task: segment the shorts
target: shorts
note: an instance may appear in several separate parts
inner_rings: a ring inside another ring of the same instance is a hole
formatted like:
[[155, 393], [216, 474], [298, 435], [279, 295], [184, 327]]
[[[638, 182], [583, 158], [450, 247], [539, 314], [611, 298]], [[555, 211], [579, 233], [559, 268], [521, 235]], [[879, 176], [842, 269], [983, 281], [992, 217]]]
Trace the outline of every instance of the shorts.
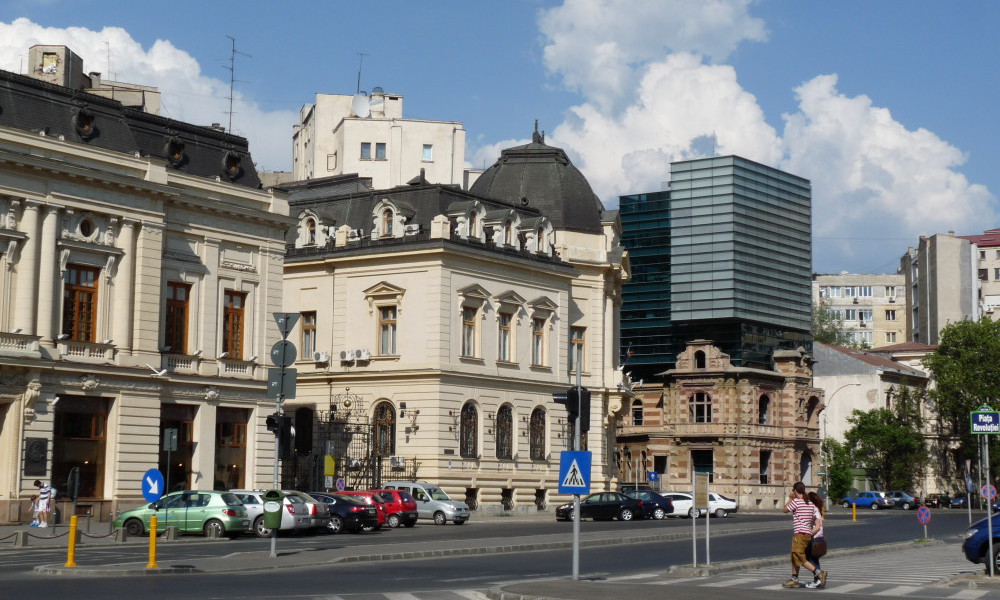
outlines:
[[46, 500], [40, 500], [37, 504], [37, 512], [48, 512], [49, 508], [49, 502]]
[[792, 542], [791, 560], [794, 567], [797, 569], [807, 562], [806, 554], [806, 550], [813, 537], [809, 534], [794, 534]]

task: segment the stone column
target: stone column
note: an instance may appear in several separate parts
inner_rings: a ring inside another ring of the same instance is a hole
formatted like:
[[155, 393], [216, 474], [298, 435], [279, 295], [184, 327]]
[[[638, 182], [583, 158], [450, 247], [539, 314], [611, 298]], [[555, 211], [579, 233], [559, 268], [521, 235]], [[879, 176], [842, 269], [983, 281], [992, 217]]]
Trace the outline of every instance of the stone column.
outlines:
[[133, 320], [132, 305], [132, 300], [134, 296], [134, 271], [135, 259], [134, 228], [138, 221], [126, 218], [123, 222], [117, 242], [119, 247], [125, 253], [121, 256], [115, 279], [115, 288], [113, 326], [112, 336], [119, 348], [126, 349], [132, 349], [132, 324]]
[[133, 293], [130, 301], [134, 302], [134, 311], [132, 315], [134, 337], [132, 344], [133, 353], [146, 352], [159, 355], [160, 311], [163, 294], [162, 287], [163, 224], [156, 222], [143, 222], [137, 238], [135, 256]]
[[44, 217], [42, 228], [39, 271], [37, 285], [39, 290], [38, 305], [38, 328], [36, 334], [41, 336], [45, 340], [53, 340], [57, 335], [55, 310], [57, 294], [62, 287], [58, 284], [56, 271], [59, 258], [57, 243], [59, 217], [61, 208], [50, 204]]
[[36, 334], [36, 315], [38, 293], [37, 268], [40, 234], [38, 225], [39, 217], [40, 203], [30, 200], [25, 200], [20, 230], [27, 235], [17, 265], [15, 305], [14, 327], [23, 329], [23, 333], [30, 334]]

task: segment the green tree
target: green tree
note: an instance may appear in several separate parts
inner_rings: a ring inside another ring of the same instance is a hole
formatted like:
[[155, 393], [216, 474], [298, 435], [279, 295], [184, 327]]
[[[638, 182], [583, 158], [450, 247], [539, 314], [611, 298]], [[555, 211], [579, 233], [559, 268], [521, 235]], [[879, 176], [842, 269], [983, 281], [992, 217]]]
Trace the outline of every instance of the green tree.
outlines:
[[923, 420], [920, 414], [920, 396], [909, 387], [901, 386], [891, 399], [892, 409], [882, 408], [865, 411], [854, 410], [848, 420], [852, 427], [846, 432], [845, 436], [854, 464], [867, 470], [869, 478], [879, 489], [912, 489], [926, 466], [928, 457], [923, 435]]
[[848, 347], [856, 347], [856, 343], [849, 332], [845, 330], [843, 321], [836, 312], [829, 308], [826, 303], [822, 301], [813, 304], [812, 321], [812, 328], [814, 340], [825, 344]]
[[[946, 431], [950, 431], [959, 444], [955, 457], [957, 465], [967, 458], [975, 459], [977, 455], [978, 436], [970, 433], [971, 412], [983, 405], [991, 406], [995, 410], [1000, 409], [1000, 371], [997, 367], [1000, 362], [1000, 322], [986, 318], [976, 321], [967, 320], [950, 324], [941, 331], [939, 343], [936, 350], [924, 358], [923, 363], [931, 372], [937, 387], [929, 393]], [[1000, 459], [991, 452], [991, 462], [994, 469]]]
[[822, 446], [826, 459], [827, 474], [829, 485], [828, 494], [834, 503], [845, 496], [852, 486], [851, 470], [853, 463], [848, 447], [835, 439], [829, 438], [824, 441]]

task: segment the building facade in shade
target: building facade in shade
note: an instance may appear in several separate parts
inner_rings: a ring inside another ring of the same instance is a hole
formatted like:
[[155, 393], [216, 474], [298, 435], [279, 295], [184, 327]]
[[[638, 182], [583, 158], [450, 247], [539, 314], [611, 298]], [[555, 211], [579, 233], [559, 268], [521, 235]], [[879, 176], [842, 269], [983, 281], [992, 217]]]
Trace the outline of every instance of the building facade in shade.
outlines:
[[994, 319], [1000, 318], [1000, 229], [985, 230], [984, 234], [961, 236], [975, 246], [977, 264], [978, 294], [977, 298], [981, 314], [987, 315]]
[[[594, 454], [593, 475], [595, 490], [612, 486], [618, 474], [612, 470], [614, 416], [622, 408], [618, 362], [618, 316], [621, 286], [628, 276], [627, 256], [620, 246], [617, 212], [605, 211], [587, 182], [561, 149], [548, 146], [537, 132], [529, 145], [506, 149], [470, 190], [421, 181], [388, 189], [369, 189], [364, 181], [346, 176], [290, 184], [291, 213], [300, 221], [285, 262], [286, 310], [303, 315], [291, 337], [299, 346], [297, 397], [287, 405], [297, 415], [312, 415], [314, 438], [300, 457], [301, 469], [283, 471], [285, 481], [311, 476], [308, 467], [317, 455], [330, 454], [335, 476], [356, 487], [397, 479], [418, 478], [436, 483], [477, 510], [537, 510], [556, 500], [561, 450], [572, 449], [573, 432], [563, 406], [553, 403], [553, 394], [565, 392], [578, 370], [593, 396], [589, 430], [582, 439]], [[317, 480], [316, 485], [329, 488], [332, 482]], [[372, 444], [356, 443], [369, 434]]]
[[[173, 488], [208, 489], [261, 486], [271, 481], [275, 437], [266, 428], [266, 371], [258, 360], [279, 337], [271, 313], [280, 310], [285, 231], [290, 225], [284, 196], [261, 190], [245, 138], [152, 115], [80, 89], [0, 71], [0, 464], [0, 524], [31, 521], [30, 501], [37, 478], [58, 489], [57, 507], [65, 517], [71, 510], [69, 481], [78, 481], [77, 507], [99, 519], [142, 502], [140, 482], [146, 470], [159, 467]], [[46, 74], [81, 81], [77, 61], [56, 59], [46, 65]], [[160, 446], [165, 429], [178, 431], [177, 449], [168, 455]]]
[[629, 249], [634, 278], [623, 290], [622, 341], [633, 376], [647, 377], [671, 367], [690, 339], [712, 339], [735, 365], [769, 369], [774, 349], [811, 348], [811, 188], [808, 180], [735, 156], [725, 156], [672, 163], [669, 190], [620, 197], [623, 245]]
[[902, 343], [905, 339], [909, 315], [905, 302], [905, 278], [903, 274], [817, 274], [813, 276], [812, 289], [813, 303], [821, 304], [831, 311], [835, 317], [841, 321], [844, 329], [858, 346], [872, 348]]
[[659, 473], [658, 482], [648, 482], [664, 490], [690, 490], [695, 473], [709, 473], [712, 490], [735, 500], [741, 509], [777, 509], [787, 501], [790, 486], [801, 479], [810, 489], [821, 485], [819, 416], [823, 409], [824, 390], [812, 386], [812, 358], [802, 349], [773, 351], [773, 369], [738, 367], [711, 340], [692, 340], [678, 356], [674, 367], [663, 374], [663, 380], [634, 388], [616, 426], [617, 446], [614, 459], [623, 480], [647, 483], [649, 472]]
[[905, 278], [906, 304], [909, 315], [906, 341], [934, 345], [938, 344], [940, 332], [947, 324], [967, 319], [976, 320], [981, 316], [979, 293], [979, 251], [975, 243], [964, 237], [955, 236], [953, 232], [921, 238], [917, 248], [911, 248], [901, 257], [900, 268]]
[[315, 103], [303, 106], [293, 134], [293, 177], [296, 181], [351, 174], [371, 179], [371, 186], [376, 189], [385, 189], [404, 184], [419, 176], [432, 183], [468, 186], [464, 163], [466, 133], [461, 122], [403, 118], [403, 95], [385, 93], [378, 87], [369, 95], [316, 94]]

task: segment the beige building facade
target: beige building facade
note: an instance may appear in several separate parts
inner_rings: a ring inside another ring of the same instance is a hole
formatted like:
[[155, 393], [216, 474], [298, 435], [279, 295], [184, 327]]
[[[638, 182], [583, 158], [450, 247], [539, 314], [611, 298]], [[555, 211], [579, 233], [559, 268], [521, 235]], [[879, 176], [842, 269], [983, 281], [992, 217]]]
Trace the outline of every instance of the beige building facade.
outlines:
[[[141, 502], [141, 479], [146, 470], [160, 468], [172, 488], [211, 489], [260, 486], [270, 482], [275, 438], [264, 426], [264, 416], [274, 408], [266, 398], [266, 371], [261, 363], [279, 334], [271, 314], [280, 310], [285, 228], [289, 227], [287, 200], [280, 194], [260, 190], [245, 139], [133, 110], [104, 97], [0, 71], [0, 523], [30, 521], [29, 501], [36, 479], [51, 483], [58, 491], [57, 505], [65, 518], [75, 495], [79, 512], [101, 520]], [[167, 428], [178, 432], [178, 448], [168, 456], [160, 443]]]
[[955, 236], [953, 232], [921, 238], [917, 248], [910, 247], [900, 260], [900, 269], [905, 278], [906, 304], [910, 316], [907, 326], [906, 341], [934, 345], [938, 343], [940, 331], [950, 323], [968, 319], [976, 320], [981, 316], [979, 294], [979, 252], [975, 244], [965, 238]]
[[901, 274], [814, 274], [812, 284], [813, 304], [821, 304], [830, 310], [842, 321], [844, 329], [860, 347], [877, 347], [901, 343], [906, 333], [909, 314], [905, 302], [905, 277]]

